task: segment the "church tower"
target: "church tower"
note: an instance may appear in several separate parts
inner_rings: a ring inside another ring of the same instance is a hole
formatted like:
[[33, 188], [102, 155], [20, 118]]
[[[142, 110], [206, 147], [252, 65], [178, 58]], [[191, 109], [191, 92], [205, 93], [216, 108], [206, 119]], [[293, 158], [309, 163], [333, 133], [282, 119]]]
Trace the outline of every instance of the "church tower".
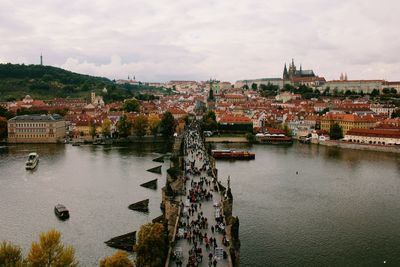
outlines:
[[288, 80], [289, 78], [287, 67], [285, 62], [283, 73], [283, 78], [284, 80]]
[[42, 54], [41, 52], [40, 59], [40, 65], [43, 66], [43, 59]]
[[289, 67], [289, 71], [288, 75], [289, 73], [289, 78], [295, 77], [296, 75], [296, 67], [294, 63], [294, 59], [292, 57], [292, 62], [290, 66]]

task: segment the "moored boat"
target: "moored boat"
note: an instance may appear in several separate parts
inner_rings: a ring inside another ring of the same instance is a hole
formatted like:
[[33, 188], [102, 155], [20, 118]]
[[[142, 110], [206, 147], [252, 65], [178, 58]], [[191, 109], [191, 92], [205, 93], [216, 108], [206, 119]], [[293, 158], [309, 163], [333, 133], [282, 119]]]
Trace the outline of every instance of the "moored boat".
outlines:
[[63, 220], [65, 220], [69, 218], [69, 212], [67, 208], [63, 205], [61, 204], [57, 204], [54, 208], [55, 215], [60, 219]]
[[28, 159], [26, 162], [25, 167], [27, 170], [31, 170], [35, 169], [39, 161], [39, 155], [36, 153], [34, 152], [29, 154]]
[[249, 151], [243, 151], [225, 150], [212, 150], [212, 156], [217, 159], [255, 159], [255, 153], [247, 152]]
[[259, 133], [257, 134], [256, 135], [256, 140], [261, 144], [283, 145], [291, 145], [293, 142], [292, 138], [285, 135], [286, 134], [278, 133]]

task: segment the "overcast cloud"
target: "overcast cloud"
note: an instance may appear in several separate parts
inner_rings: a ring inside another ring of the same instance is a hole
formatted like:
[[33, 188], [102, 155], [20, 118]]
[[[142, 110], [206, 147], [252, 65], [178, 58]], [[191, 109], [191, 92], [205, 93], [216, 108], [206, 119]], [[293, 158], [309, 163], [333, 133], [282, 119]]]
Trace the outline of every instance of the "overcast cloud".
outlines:
[[133, 75], [140, 81], [166, 81], [174, 79], [204, 80], [211, 77], [223, 80], [233, 81], [246, 78], [281, 77], [284, 63], [294, 58], [296, 63], [302, 63], [304, 69], [313, 69], [318, 75], [337, 80], [341, 72], [347, 72], [350, 79], [377, 79], [400, 80], [400, 15], [400, 0], [373, 1], [369, 0], [252, 0], [247, 1], [229, 0], [148, 0], [144, 1], [128, 0], [106, 1], [61, 0], [19, 1], [0, 0], [0, 62], [37, 64], [42, 51], [45, 65], [57, 66], [78, 72], [118, 79]]

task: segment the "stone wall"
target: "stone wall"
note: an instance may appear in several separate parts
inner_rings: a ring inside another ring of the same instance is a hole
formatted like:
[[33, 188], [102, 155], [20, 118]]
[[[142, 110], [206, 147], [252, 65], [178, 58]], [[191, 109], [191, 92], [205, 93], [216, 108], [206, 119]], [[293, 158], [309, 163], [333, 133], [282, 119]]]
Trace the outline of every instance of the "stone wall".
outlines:
[[363, 144], [347, 143], [349, 142], [335, 141], [331, 140], [329, 141], [319, 142], [319, 144], [327, 146], [337, 147], [351, 149], [363, 150], [376, 151], [383, 152], [400, 153], [400, 147], [398, 146], [391, 146], [377, 145]]

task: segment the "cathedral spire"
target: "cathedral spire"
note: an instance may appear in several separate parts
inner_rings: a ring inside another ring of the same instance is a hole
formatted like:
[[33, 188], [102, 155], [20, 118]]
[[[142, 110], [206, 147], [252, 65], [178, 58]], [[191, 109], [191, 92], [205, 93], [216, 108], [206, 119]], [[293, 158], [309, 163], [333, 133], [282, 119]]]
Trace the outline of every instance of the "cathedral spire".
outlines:
[[286, 64], [285, 62], [283, 74], [283, 79], [288, 79], [289, 78]]

